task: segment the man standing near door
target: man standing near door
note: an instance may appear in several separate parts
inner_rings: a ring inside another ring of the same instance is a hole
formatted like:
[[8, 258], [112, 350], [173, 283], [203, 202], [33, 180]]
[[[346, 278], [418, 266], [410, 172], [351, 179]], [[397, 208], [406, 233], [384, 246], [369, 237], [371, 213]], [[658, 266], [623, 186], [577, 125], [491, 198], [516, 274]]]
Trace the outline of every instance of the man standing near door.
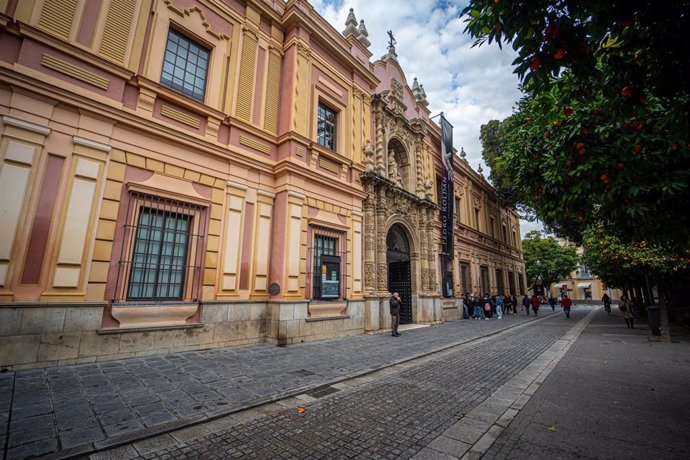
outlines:
[[390, 309], [392, 328], [392, 336], [399, 337], [400, 335], [398, 332], [398, 327], [400, 323], [400, 313], [402, 305], [402, 301], [398, 292], [394, 292], [390, 300]]

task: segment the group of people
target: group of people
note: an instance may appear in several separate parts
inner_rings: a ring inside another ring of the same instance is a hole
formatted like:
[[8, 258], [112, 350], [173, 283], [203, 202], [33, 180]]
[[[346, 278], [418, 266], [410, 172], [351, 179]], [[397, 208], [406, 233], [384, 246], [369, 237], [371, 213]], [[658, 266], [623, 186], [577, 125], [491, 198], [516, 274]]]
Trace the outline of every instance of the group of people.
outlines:
[[[518, 314], [518, 306], [521, 306], [521, 311], [530, 316], [530, 309], [537, 317], [541, 302], [540, 298], [535, 295], [531, 296], [523, 295], [521, 301], [514, 295], [493, 295], [475, 296], [474, 294], [466, 293], [463, 299], [463, 315], [464, 319], [489, 320], [493, 318], [502, 319], [504, 314]], [[564, 307], [565, 314], [569, 317], [571, 302], [569, 298]], [[548, 301], [555, 312], [556, 299], [552, 297]]]
[[[514, 295], [492, 295], [486, 294], [482, 297], [466, 292], [463, 298], [463, 319], [488, 320], [493, 318], [502, 319], [504, 314], [518, 314], [518, 298]], [[402, 301], [398, 292], [394, 292], [389, 302], [392, 321], [392, 333], [393, 337], [399, 337], [398, 327], [400, 323], [400, 312], [402, 305]], [[542, 300], [536, 295], [522, 295], [522, 311], [529, 316], [531, 309], [536, 317]], [[634, 328], [632, 311], [628, 297], [624, 293], [619, 302], [619, 308], [623, 315], [628, 328]], [[567, 318], [569, 319], [572, 301], [567, 295], [562, 295], [560, 301], [561, 306]], [[611, 298], [605, 293], [602, 299], [606, 311], [610, 313]], [[558, 301], [555, 297], [549, 296], [548, 303], [554, 312]]]

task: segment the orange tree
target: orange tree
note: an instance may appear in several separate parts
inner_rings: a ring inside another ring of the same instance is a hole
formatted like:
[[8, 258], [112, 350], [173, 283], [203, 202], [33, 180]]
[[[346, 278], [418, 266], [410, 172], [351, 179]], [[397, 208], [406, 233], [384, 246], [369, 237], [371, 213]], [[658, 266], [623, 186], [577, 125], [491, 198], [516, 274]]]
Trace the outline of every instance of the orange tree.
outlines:
[[661, 314], [662, 331], [664, 336], [669, 337], [669, 322], [667, 304], [677, 294], [683, 295], [690, 278], [690, 250], [678, 251], [672, 250], [659, 243], [650, 244], [645, 241], [623, 244], [620, 239], [607, 233], [601, 225], [595, 225], [584, 231], [583, 238], [584, 250], [582, 258], [586, 266], [609, 286], [616, 287], [632, 292], [635, 287], [643, 285], [645, 277], [649, 276], [656, 281], [659, 293], [663, 294]]
[[584, 228], [602, 222], [607, 233], [614, 234], [625, 244], [641, 241], [662, 243], [672, 254], [686, 248], [690, 234], [690, 140], [690, 61], [685, 57], [690, 45], [690, 0], [659, 2], [633, 0], [604, 2], [568, 0], [472, 0], [463, 13], [467, 23], [466, 30], [480, 43], [511, 44], [516, 51], [515, 70], [523, 81], [524, 96], [515, 113], [501, 124], [501, 152], [496, 161], [512, 185], [516, 203], [532, 207], [543, 221], [557, 233], [579, 242]]

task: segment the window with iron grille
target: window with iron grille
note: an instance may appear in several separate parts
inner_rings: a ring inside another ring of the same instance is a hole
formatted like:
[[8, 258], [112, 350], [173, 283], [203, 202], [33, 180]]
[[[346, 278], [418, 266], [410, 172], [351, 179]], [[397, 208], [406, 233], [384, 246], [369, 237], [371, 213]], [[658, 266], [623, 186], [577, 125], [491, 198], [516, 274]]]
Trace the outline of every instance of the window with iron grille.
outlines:
[[173, 29], [170, 29], [167, 42], [161, 77], [161, 83], [194, 99], [203, 102], [204, 98], [210, 51], [181, 34]]
[[123, 229], [123, 244], [119, 263], [114, 302], [142, 301], [147, 302], [174, 301], [197, 301], [199, 296], [203, 242], [206, 227], [205, 222], [206, 207], [136, 192], [132, 192], [130, 196], [127, 222]]
[[341, 267], [344, 267], [344, 254], [340, 251], [341, 232], [319, 227], [314, 229], [313, 240], [313, 245], [310, 249], [312, 256], [312, 299], [336, 299], [341, 298], [343, 276]]
[[317, 125], [317, 143], [322, 146], [334, 151], [336, 150], [337, 120], [337, 113], [326, 105], [320, 103], [318, 104]]

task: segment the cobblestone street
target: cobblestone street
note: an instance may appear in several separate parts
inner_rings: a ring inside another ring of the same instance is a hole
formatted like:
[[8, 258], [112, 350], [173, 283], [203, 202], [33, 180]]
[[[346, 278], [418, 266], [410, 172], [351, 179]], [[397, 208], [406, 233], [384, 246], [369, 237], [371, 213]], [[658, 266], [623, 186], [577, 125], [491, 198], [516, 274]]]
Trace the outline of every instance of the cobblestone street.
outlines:
[[[121, 448], [117, 456], [140, 455], [146, 459], [185, 458], [229, 458], [238, 457], [273, 458], [381, 458], [440, 457], [442, 453], [425, 448], [435, 442], [452, 442], [454, 451], [460, 453], [470, 450], [471, 443], [440, 436], [481, 404], [493, 400], [492, 394], [513, 379], [584, 317], [588, 310], [580, 310], [570, 322], [560, 315], [511, 331], [438, 353], [419, 362], [405, 364], [365, 377], [349, 381], [331, 388], [335, 392], [322, 398], [295, 398], [262, 410], [245, 413], [249, 421], [242, 422], [241, 417], [229, 418], [214, 426], [191, 428], [150, 441]], [[470, 442], [490, 426], [492, 413], [477, 417], [475, 426], [459, 436]], [[104, 454], [95, 454], [92, 458], [108, 458]], [[214, 433], [209, 432], [223, 425], [227, 425]], [[306, 409], [301, 413], [298, 406]]]
[[535, 316], [511, 315], [500, 321], [453, 321], [403, 332], [403, 337], [394, 340], [389, 334], [361, 335], [281, 347], [264, 343], [239, 347], [127, 359], [97, 363], [4, 373], [0, 375], [0, 422], [2, 426], [0, 441], [9, 459], [22, 459], [59, 452], [61, 456], [84, 454], [137, 440], [306, 392], [321, 385], [336, 383], [411, 359], [423, 356], [536, 320]]

